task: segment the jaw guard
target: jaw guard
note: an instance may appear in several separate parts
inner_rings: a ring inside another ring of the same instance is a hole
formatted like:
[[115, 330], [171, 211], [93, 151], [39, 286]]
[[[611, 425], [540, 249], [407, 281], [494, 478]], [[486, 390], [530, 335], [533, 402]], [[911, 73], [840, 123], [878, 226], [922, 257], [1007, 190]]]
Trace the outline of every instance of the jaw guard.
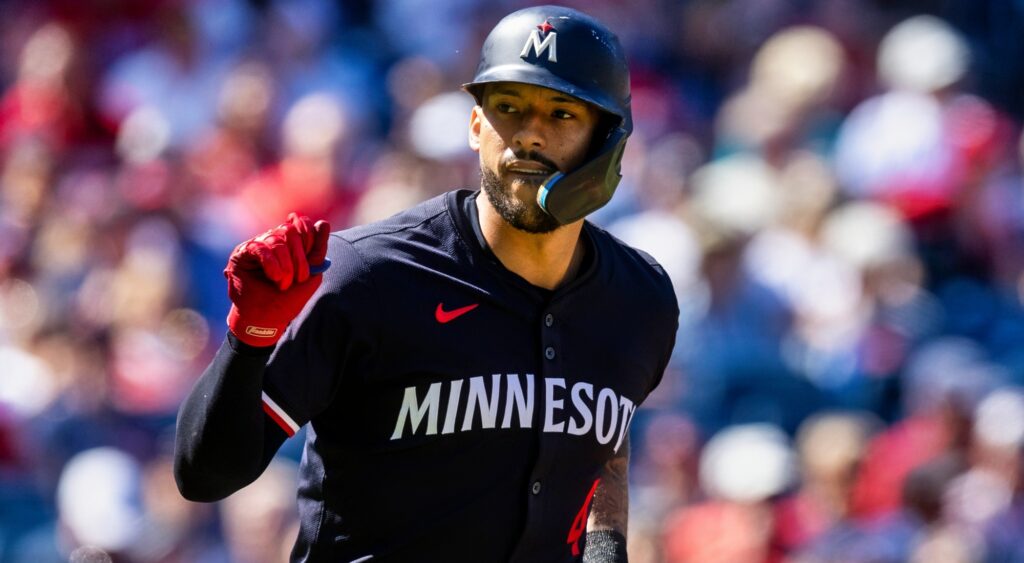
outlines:
[[605, 205], [612, 197], [621, 179], [621, 161], [628, 133], [625, 129], [618, 127], [612, 133], [598, 152], [596, 156], [577, 169], [567, 174], [557, 172], [548, 177], [537, 191], [537, 204], [548, 214], [562, 225], [574, 222]]

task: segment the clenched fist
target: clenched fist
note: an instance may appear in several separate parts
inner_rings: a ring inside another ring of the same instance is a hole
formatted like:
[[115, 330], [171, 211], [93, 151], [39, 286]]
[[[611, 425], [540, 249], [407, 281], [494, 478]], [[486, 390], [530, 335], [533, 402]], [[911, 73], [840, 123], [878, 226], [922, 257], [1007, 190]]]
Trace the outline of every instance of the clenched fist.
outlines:
[[310, 218], [290, 213], [287, 221], [268, 231], [236, 246], [223, 273], [228, 281], [228, 293], [233, 305], [226, 321], [230, 330], [241, 342], [258, 347], [272, 346], [280, 339], [285, 328], [300, 312], [322, 281], [322, 272], [330, 264], [325, 259], [330, 228], [329, 223], [321, 220], [314, 224]]

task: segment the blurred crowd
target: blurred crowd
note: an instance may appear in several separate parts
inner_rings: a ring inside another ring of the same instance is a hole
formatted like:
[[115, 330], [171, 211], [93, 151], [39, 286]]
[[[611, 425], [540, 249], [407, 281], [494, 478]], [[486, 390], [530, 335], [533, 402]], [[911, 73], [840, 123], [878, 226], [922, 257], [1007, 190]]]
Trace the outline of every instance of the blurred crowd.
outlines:
[[[612, 24], [631, 58], [635, 131], [628, 145], [619, 193], [591, 219], [658, 258], [672, 276], [682, 309], [677, 347], [663, 384], [634, 419], [629, 548], [633, 562], [1024, 562], [1024, 94], [1024, 3], [1005, 0], [581, 0], [568, 2]], [[291, 440], [258, 483], [216, 505], [188, 504], [176, 492], [170, 469], [175, 410], [223, 338], [228, 301], [221, 271], [233, 246], [297, 211], [342, 227], [376, 220], [448, 189], [478, 186], [478, 162], [465, 143], [471, 100], [458, 86], [472, 76], [482, 39], [497, 20], [525, 2], [458, 0], [6, 0], [0, 18], [0, 563], [121, 562], [282, 562], [295, 536], [295, 468], [302, 437]]]

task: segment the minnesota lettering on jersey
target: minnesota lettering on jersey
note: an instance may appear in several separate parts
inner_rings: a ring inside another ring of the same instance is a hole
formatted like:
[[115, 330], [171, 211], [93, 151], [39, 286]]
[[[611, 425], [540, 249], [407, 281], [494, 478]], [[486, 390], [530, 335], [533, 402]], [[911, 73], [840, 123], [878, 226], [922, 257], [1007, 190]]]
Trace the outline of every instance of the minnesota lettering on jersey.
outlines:
[[[534, 374], [492, 374], [489, 387], [482, 376], [429, 384], [425, 391], [416, 386], [406, 387], [391, 441], [418, 434], [428, 435], [444, 435], [480, 429], [493, 429], [500, 428], [531, 428], [537, 394]], [[610, 388], [595, 389], [592, 383], [577, 382], [567, 389], [565, 378], [543, 378], [543, 433], [566, 433], [578, 436], [592, 434], [599, 444], [606, 445], [615, 439], [614, 451], [620, 448], [636, 408], [634, 402]], [[465, 391], [466, 401], [460, 400]]]

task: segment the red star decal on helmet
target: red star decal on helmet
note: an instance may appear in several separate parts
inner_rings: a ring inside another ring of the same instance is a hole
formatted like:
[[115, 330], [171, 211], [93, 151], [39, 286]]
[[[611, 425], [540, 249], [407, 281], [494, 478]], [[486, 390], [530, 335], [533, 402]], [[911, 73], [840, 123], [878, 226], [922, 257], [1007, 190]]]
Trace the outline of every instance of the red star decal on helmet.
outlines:
[[541, 30], [541, 32], [545, 35], [554, 28], [548, 21], [546, 21], [536, 27]]

